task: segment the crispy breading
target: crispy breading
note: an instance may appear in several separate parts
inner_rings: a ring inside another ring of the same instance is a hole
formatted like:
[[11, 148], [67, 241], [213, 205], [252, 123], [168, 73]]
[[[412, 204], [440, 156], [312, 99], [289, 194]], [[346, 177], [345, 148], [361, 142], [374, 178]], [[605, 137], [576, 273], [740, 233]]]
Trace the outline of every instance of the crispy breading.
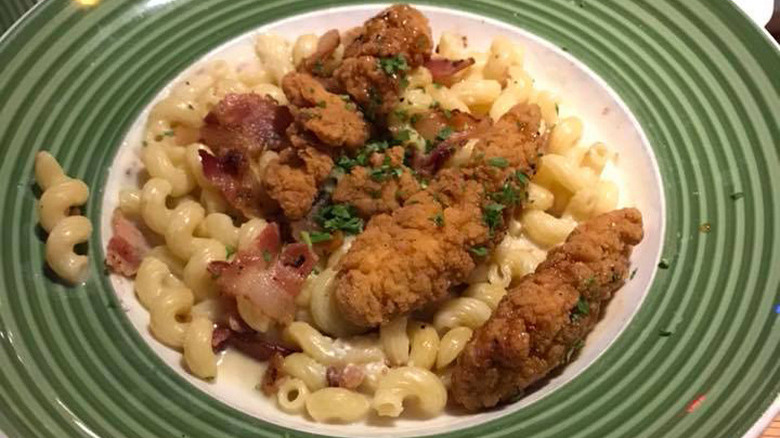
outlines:
[[433, 43], [430, 26], [427, 18], [418, 10], [408, 5], [393, 5], [365, 22], [358, 34], [351, 38], [345, 50], [345, 58], [367, 55], [378, 58], [391, 57], [399, 55], [403, 55], [410, 67], [417, 67], [430, 57], [433, 47]]
[[[287, 130], [294, 145], [313, 143], [313, 137], [324, 146], [336, 148], [342, 147], [352, 149], [362, 146], [369, 137], [369, 128], [354, 103], [348, 101], [338, 95], [328, 92], [323, 85], [309, 74], [292, 72], [284, 76], [282, 83], [283, 89], [290, 103], [290, 109], [296, 122]], [[304, 136], [305, 140], [296, 142], [298, 136]]]
[[[474, 148], [484, 153], [475, 157], [467, 169], [447, 169], [440, 171], [427, 189], [414, 195], [391, 214], [375, 215], [369, 222], [365, 232], [356, 239], [350, 250], [340, 262], [335, 295], [340, 309], [349, 320], [360, 326], [376, 326], [397, 316], [409, 313], [445, 296], [451, 286], [461, 283], [475, 267], [474, 255], [469, 250], [476, 246], [490, 245], [504, 229], [504, 220], [497, 219], [490, 227], [484, 217], [484, 207], [495, 202], [490, 194], [512, 181], [517, 170], [533, 175], [537, 154], [544, 148], [544, 136], [539, 135], [540, 111], [537, 105], [518, 105], [506, 114], [485, 137], [487, 144]], [[506, 166], [490, 165], [490, 158], [504, 158]], [[524, 190], [524, 186], [517, 186], [518, 191]]]
[[629, 268], [629, 258], [633, 247], [642, 240], [643, 234], [641, 213], [635, 209], [623, 209], [603, 214], [579, 225], [570, 235], [564, 244], [551, 250], [544, 262], [538, 266], [535, 272], [525, 277], [503, 298], [494, 314], [487, 323], [477, 330], [453, 369], [451, 393], [455, 401], [470, 410], [488, 408], [516, 397], [527, 387], [541, 379], [558, 366], [564, 365], [598, 320], [602, 310], [614, 293], [624, 284]]
[[278, 159], [269, 163], [262, 180], [263, 187], [271, 198], [278, 202], [288, 220], [295, 220], [303, 218], [310, 209], [320, 184], [326, 179], [333, 166], [333, 162], [330, 156], [312, 147], [307, 147], [302, 149], [289, 148], [282, 151]]
[[361, 216], [366, 218], [381, 213], [389, 213], [401, 207], [406, 200], [421, 189], [419, 184], [412, 174], [410, 170], [403, 165], [404, 147], [392, 147], [385, 153], [376, 153], [370, 158], [371, 166], [357, 166], [340, 179], [333, 193], [333, 200], [338, 203], [347, 203], [353, 205]]

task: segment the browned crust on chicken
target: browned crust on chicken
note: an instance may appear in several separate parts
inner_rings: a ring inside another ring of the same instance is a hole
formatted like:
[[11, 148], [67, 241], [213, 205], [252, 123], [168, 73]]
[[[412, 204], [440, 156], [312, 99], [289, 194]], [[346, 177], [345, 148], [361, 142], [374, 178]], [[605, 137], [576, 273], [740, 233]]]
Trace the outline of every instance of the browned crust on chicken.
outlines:
[[362, 217], [369, 217], [381, 213], [389, 213], [401, 207], [405, 201], [420, 190], [420, 186], [409, 169], [403, 165], [404, 153], [404, 147], [393, 147], [385, 153], [375, 153], [371, 158], [371, 167], [358, 166], [354, 168], [340, 179], [333, 193], [333, 201], [337, 203], [345, 203], [353, 205]]
[[345, 57], [370, 56], [380, 58], [403, 55], [411, 67], [422, 65], [425, 60], [430, 57], [433, 47], [433, 43], [430, 26], [427, 18], [418, 10], [408, 5], [403, 4], [391, 6], [367, 21], [356, 35], [351, 36], [350, 42], [345, 49]]
[[[295, 120], [294, 124], [288, 131], [294, 144], [311, 143], [310, 139], [312, 135], [320, 143], [328, 147], [354, 149], [363, 145], [369, 136], [369, 128], [354, 104], [333, 93], [328, 92], [319, 81], [305, 73], [291, 72], [282, 79], [282, 87], [290, 103], [290, 108]], [[308, 138], [302, 142], [296, 142], [295, 137], [303, 134]]]
[[642, 240], [643, 234], [641, 213], [635, 209], [623, 209], [600, 215], [578, 226], [570, 235], [564, 244], [550, 251], [545, 261], [539, 265], [534, 273], [527, 276], [503, 298], [494, 314], [486, 324], [477, 330], [453, 369], [451, 393], [454, 401], [470, 410], [487, 408], [509, 401], [530, 385], [546, 376], [550, 371], [564, 364], [596, 323], [604, 306], [624, 283], [629, 269], [629, 258], [633, 247]]
[[[465, 169], [448, 169], [440, 171], [427, 189], [417, 193], [392, 213], [375, 216], [370, 220], [365, 232], [356, 239], [350, 250], [340, 261], [335, 294], [340, 309], [349, 320], [360, 326], [376, 326], [397, 316], [409, 313], [443, 297], [451, 286], [463, 282], [475, 267], [474, 254], [469, 250], [477, 246], [487, 246], [499, 239], [505, 228], [500, 217], [490, 227], [485, 219], [485, 208], [495, 203], [492, 197], [507, 184], [513, 184], [514, 190], [522, 193], [526, 187], [516, 185], [515, 172], [520, 171], [530, 175], [534, 173], [536, 159], [544, 145], [544, 137], [538, 133], [541, 119], [537, 105], [518, 105], [507, 113], [484, 137], [474, 149], [480, 152], [473, 156], [469, 167]], [[499, 159], [501, 166], [495, 166], [495, 159]]]
[[303, 218], [311, 207], [319, 186], [327, 177], [333, 166], [333, 161], [329, 156], [312, 147], [307, 147], [303, 149], [287, 149], [281, 152], [279, 159], [269, 163], [262, 180], [263, 187], [271, 198], [278, 202], [286, 217], [290, 220], [295, 220]]

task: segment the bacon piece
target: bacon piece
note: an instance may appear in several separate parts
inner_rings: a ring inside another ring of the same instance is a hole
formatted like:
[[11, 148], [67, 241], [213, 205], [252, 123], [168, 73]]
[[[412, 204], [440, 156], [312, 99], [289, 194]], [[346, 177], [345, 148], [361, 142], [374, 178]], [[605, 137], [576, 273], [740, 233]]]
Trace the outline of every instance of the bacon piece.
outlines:
[[133, 222], [129, 220], [117, 209], [114, 213], [112, 219], [112, 225], [113, 235], [108, 244], [107, 249], [106, 264], [113, 272], [130, 278], [135, 275], [145, 255], [150, 250], [150, 246], [142, 232]]
[[292, 321], [295, 311], [294, 298], [300, 291], [304, 281], [313, 268], [317, 258], [306, 244], [290, 244], [280, 253], [281, 240], [278, 224], [269, 224], [256, 239], [252, 247], [239, 251], [233, 262], [212, 262], [209, 266], [209, 271], [218, 277], [216, 283], [222, 293], [232, 296], [245, 296], [267, 316], [277, 321], [285, 324]]
[[422, 115], [414, 124], [414, 129], [424, 138], [431, 143], [439, 142], [428, 154], [416, 154], [412, 161], [412, 167], [420, 174], [431, 176], [437, 172], [455, 152], [463, 146], [469, 139], [477, 137], [491, 126], [490, 118], [480, 117], [456, 110], [446, 112], [439, 110], [435, 110]]
[[282, 355], [277, 353], [272, 356], [267, 368], [265, 371], [261, 384], [261, 389], [265, 395], [270, 397], [278, 391], [279, 384], [280, 380], [284, 377], [283, 364], [284, 363]]
[[365, 377], [365, 374], [362, 368], [354, 364], [348, 364], [345, 366], [331, 366], [326, 369], [326, 376], [329, 387], [339, 387], [354, 390], [362, 383]]
[[217, 326], [214, 330], [212, 334], [212, 339], [211, 343], [213, 352], [218, 352], [224, 350], [227, 346], [230, 338], [232, 334], [232, 332], [229, 328], [221, 326]]
[[475, 63], [474, 58], [470, 58], [458, 60], [452, 60], [444, 58], [432, 58], [425, 61], [424, 65], [430, 72], [434, 82], [450, 86], [455, 74], [469, 67]]
[[272, 98], [252, 93], [247, 94], [228, 94], [204, 119], [205, 123], [200, 132], [201, 141], [212, 149], [218, 156], [223, 151], [233, 149], [245, 152], [254, 159], [266, 148], [273, 150], [281, 149], [289, 144], [285, 134], [286, 128], [294, 121], [288, 107], [280, 105]]
[[270, 359], [276, 355], [286, 356], [295, 352], [295, 350], [266, 338], [262, 334], [255, 332], [242, 333], [232, 332], [228, 344], [245, 354], [260, 361], [265, 361]]
[[244, 153], [236, 149], [225, 150], [218, 158], [205, 150], [199, 151], [204, 175], [209, 182], [220, 191], [227, 202], [234, 208], [246, 216], [262, 216], [265, 197], [260, 182], [250, 167], [249, 159]]

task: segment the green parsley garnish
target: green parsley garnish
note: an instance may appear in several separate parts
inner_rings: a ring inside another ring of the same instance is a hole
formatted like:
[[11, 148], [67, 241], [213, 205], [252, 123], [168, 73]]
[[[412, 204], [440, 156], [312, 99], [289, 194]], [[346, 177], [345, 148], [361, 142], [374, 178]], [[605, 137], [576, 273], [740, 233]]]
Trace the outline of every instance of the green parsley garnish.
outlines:
[[452, 113], [451, 110], [447, 109], [443, 109], [443, 114], [446, 119], [450, 119], [452, 117]]
[[590, 310], [589, 304], [585, 298], [581, 294], [574, 308], [572, 309], [570, 317], [573, 322], [589, 314]]
[[272, 258], [272, 254], [267, 250], [263, 250], [262, 253], [263, 258], [265, 262], [271, 262]]
[[475, 246], [477, 247], [472, 247], [468, 250], [477, 256], [479, 257], [483, 257], [487, 255], [488, 251], [486, 247], [482, 246]]
[[399, 109], [394, 111], [394, 114], [397, 119], [402, 122], [409, 120], [409, 115], [407, 111], [403, 109]]
[[403, 171], [401, 167], [391, 165], [390, 157], [386, 155], [384, 159], [383, 163], [380, 167], [374, 168], [369, 171], [369, 175], [372, 180], [379, 182], [383, 181], [391, 177], [398, 178], [402, 175]]
[[452, 135], [453, 131], [451, 127], [447, 126], [446, 126], [440, 130], [436, 136], [436, 140], [440, 141], [444, 141], [445, 140]]
[[363, 229], [363, 220], [358, 216], [354, 207], [348, 204], [332, 204], [319, 209], [315, 215], [314, 219], [322, 228], [330, 232], [341, 230], [348, 234], [359, 234]]
[[411, 138], [411, 134], [410, 130], [406, 129], [403, 129], [396, 134], [394, 138], [394, 141], [402, 144], [409, 141]]
[[414, 114], [410, 117], [410, 123], [412, 124], [416, 124], [422, 117], [422, 115], [418, 113]]
[[504, 168], [508, 167], [509, 164], [507, 159], [503, 157], [493, 157], [488, 160], [488, 164], [492, 166], [500, 168]]
[[316, 105], [320, 108], [325, 108], [327, 107], [327, 103], [324, 101], [318, 101]]
[[175, 135], [175, 132], [172, 130], [167, 130], [162, 133], [163, 137], [164, 136], [170, 137]]
[[582, 349], [584, 345], [584, 341], [582, 339], [578, 339], [567, 352], [565, 357], [565, 361], [566, 363], [570, 363], [575, 356], [578, 351]]
[[657, 265], [659, 269], [667, 269], [670, 267], [670, 263], [666, 258], [662, 258]]
[[506, 206], [510, 206], [514, 205], [519, 204], [521, 192], [510, 183], [506, 182], [502, 187], [501, 191], [494, 192], [489, 195], [490, 199], [491, 199]]
[[440, 212], [438, 213], [437, 213], [429, 219], [438, 227], [443, 227], [444, 225], [444, 218], [443, 214]]
[[386, 58], [380, 58], [378, 61], [379, 68], [383, 70], [387, 75], [393, 76], [406, 71], [410, 68], [406, 61], [405, 57], [400, 54], [395, 56]]
[[491, 233], [503, 223], [503, 219], [502, 212], [505, 208], [505, 206], [501, 204], [491, 203], [483, 208], [483, 221], [488, 227]]
[[525, 186], [526, 185], [527, 185], [529, 181], [529, 177], [524, 173], [523, 172], [519, 170], [515, 172], [515, 177], [520, 184]]
[[629, 279], [632, 280], [633, 280], [638, 270], [636, 267], [631, 273]]
[[232, 246], [226, 246], [226, 258], [230, 258], [232, 255], [236, 253], [236, 248]]
[[595, 285], [596, 284], [596, 280], [595, 276], [590, 276], [590, 277], [584, 280], [582, 284], [584, 290], [588, 290], [592, 289]]
[[315, 63], [313, 70], [316, 74], [322, 74], [324, 71], [324, 65], [322, 61], [323, 60], [317, 60]]
[[312, 244], [314, 244], [331, 240], [333, 236], [330, 233], [317, 231], [312, 231], [310, 232], [309, 233], [309, 237]]

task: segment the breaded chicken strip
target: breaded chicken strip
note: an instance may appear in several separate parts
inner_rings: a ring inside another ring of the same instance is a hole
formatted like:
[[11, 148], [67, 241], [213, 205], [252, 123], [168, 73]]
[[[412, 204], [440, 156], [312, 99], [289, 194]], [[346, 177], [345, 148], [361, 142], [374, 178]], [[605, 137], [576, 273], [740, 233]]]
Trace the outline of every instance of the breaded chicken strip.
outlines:
[[433, 45], [430, 26], [426, 17], [418, 10], [408, 5], [393, 5], [365, 22], [363, 26], [353, 31], [345, 43], [344, 59], [333, 75], [341, 89], [345, 90], [364, 110], [366, 115], [372, 119], [389, 113], [396, 104], [402, 91], [402, 83], [410, 69], [420, 66], [431, 56]]
[[356, 239], [350, 250], [340, 261], [335, 291], [336, 300], [345, 317], [359, 326], [372, 327], [388, 321], [396, 316], [406, 314], [444, 297], [451, 286], [463, 282], [475, 267], [476, 247], [490, 246], [505, 231], [504, 216], [524, 197], [525, 181], [517, 175], [533, 175], [538, 155], [544, 147], [546, 137], [539, 134], [540, 112], [537, 105], [518, 105], [501, 118], [475, 147], [475, 153], [466, 169], [446, 169], [439, 172], [426, 190], [417, 193], [391, 214], [375, 215], [369, 222], [365, 232]]
[[488, 408], [516, 397], [526, 388], [563, 364], [596, 324], [603, 308], [625, 281], [629, 268], [629, 258], [633, 247], [643, 239], [642, 217], [637, 209], [623, 209], [603, 214], [579, 225], [570, 235], [564, 244], [550, 251], [545, 261], [539, 265], [534, 273], [527, 276], [503, 298], [494, 314], [486, 324], [477, 330], [453, 369], [451, 394], [454, 400], [470, 410]]
[[327, 177], [333, 166], [333, 162], [329, 155], [323, 153], [312, 147], [307, 147], [302, 149], [289, 148], [282, 151], [279, 158], [269, 163], [262, 179], [263, 188], [271, 198], [277, 201], [288, 220], [297, 220], [303, 218], [310, 209], [320, 185]]
[[412, 174], [410, 170], [403, 165], [404, 153], [404, 147], [392, 147], [384, 153], [374, 153], [370, 160], [371, 166], [357, 166], [339, 180], [332, 197], [335, 202], [350, 204], [355, 207], [360, 215], [365, 218], [381, 213], [389, 213], [399, 208], [409, 198], [420, 190], [419, 184]]
[[[338, 95], [328, 92], [319, 81], [308, 74], [304, 73], [291, 72], [284, 76], [282, 83], [282, 88], [290, 103], [290, 107], [295, 123], [288, 131], [290, 138], [294, 145], [300, 147], [301, 144], [320, 143], [325, 147], [355, 149], [363, 145], [369, 136], [369, 128], [354, 103], [349, 102]], [[298, 137], [304, 136], [302, 142]]]

